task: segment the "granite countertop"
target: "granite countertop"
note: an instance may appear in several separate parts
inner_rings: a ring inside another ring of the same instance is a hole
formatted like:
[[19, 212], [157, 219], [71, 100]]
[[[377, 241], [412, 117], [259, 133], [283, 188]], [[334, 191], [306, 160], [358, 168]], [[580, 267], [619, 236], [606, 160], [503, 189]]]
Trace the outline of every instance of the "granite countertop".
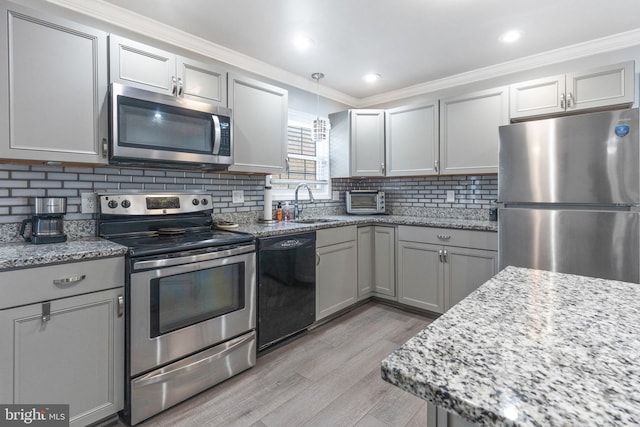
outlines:
[[286, 234], [296, 232], [300, 232], [337, 227], [337, 226], [378, 224], [401, 225], [410, 225], [473, 230], [488, 231], [497, 231], [498, 223], [484, 220], [472, 220], [448, 218], [436, 218], [398, 215], [339, 215], [337, 216], [325, 216], [319, 217], [325, 220], [333, 220], [330, 222], [324, 222], [313, 224], [303, 224], [292, 221], [281, 221], [271, 225], [263, 224], [259, 223], [255, 224], [240, 224], [236, 231], [250, 233], [257, 237], [265, 237]]
[[124, 255], [127, 251], [126, 247], [98, 237], [85, 237], [66, 241], [62, 243], [42, 244], [37, 245], [23, 242], [0, 243], [0, 270], [5, 270], [39, 266], [43, 265], [86, 260], [90, 259]]
[[640, 425], [640, 285], [621, 282], [519, 268], [508, 267], [483, 285], [382, 361], [382, 379], [468, 420], [486, 425], [541, 426]]

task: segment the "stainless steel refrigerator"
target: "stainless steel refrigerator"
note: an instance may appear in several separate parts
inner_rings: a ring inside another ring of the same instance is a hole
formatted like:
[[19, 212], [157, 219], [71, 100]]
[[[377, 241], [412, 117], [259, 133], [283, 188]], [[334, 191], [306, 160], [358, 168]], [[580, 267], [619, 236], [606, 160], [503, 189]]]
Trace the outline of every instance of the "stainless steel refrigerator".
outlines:
[[640, 283], [640, 172], [639, 109], [619, 110], [578, 115], [500, 126], [499, 177], [499, 261], [500, 269], [510, 265]]

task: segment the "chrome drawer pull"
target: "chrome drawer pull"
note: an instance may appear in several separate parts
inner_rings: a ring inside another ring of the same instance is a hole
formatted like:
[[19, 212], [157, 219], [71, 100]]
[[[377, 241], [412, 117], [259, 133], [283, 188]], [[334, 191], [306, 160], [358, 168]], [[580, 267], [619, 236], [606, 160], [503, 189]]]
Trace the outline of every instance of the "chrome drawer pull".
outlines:
[[444, 235], [438, 234], [437, 237], [438, 239], [443, 240], [449, 240], [451, 237], [451, 235]]
[[66, 278], [58, 279], [54, 279], [53, 282], [56, 285], [68, 285], [76, 283], [81, 281], [85, 279], [87, 275], [77, 275], [79, 276], [74, 276]]

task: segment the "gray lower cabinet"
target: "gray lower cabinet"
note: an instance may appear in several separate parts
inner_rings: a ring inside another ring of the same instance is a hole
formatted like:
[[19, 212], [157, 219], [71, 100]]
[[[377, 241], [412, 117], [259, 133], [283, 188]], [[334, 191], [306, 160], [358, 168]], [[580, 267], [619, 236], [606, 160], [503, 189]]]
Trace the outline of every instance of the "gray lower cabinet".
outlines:
[[357, 246], [357, 234], [355, 226], [348, 226], [316, 231], [316, 249], [317, 253], [316, 264], [316, 320], [320, 320], [345, 308], [357, 302], [357, 261], [358, 257]]
[[[4, 403], [29, 404], [70, 404], [70, 426], [84, 426], [113, 415], [123, 408], [124, 394], [124, 261], [121, 257], [41, 267], [0, 273], [0, 288], [14, 287], [10, 297], [2, 301], [0, 308], [0, 336], [7, 338], [0, 349], [0, 401]], [[30, 300], [29, 304], [17, 305]]]
[[99, 30], [3, 1], [0, 5], [0, 13], [3, 18], [0, 22], [0, 158], [50, 162], [107, 163], [107, 129], [108, 117], [107, 34]]
[[286, 160], [288, 139], [287, 133], [288, 121], [288, 91], [252, 78], [228, 73], [228, 106], [233, 112], [234, 163], [228, 171], [278, 174], [284, 172]]
[[396, 255], [395, 227], [385, 226], [366, 226], [358, 228], [358, 299], [364, 299], [372, 295], [387, 299], [396, 300], [396, 282], [395, 269]]
[[497, 273], [497, 233], [491, 232], [407, 226], [398, 226], [398, 302], [438, 313], [443, 313]]
[[473, 427], [478, 425], [464, 419], [458, 415], [447, 412], [445, 409], [437, 407], [429, 402], [427, 408], [427, 427]]

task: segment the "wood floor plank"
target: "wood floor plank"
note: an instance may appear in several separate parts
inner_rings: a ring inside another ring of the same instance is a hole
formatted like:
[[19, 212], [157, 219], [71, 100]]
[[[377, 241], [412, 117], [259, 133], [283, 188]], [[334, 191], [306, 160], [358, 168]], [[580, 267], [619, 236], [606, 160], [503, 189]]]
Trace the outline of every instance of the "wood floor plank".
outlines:
[[356, 426], [360, 427], [399, 426], [426, 426], [426, 404], [421, 400], [383, 381], [380, 377], [380, 361], [399, 346], [426, 326], [433, 319], [377, 303], [367, 303], [340, 317], [312, 330], [307, 334], [288, 344], [258, 358], [256, 366], [140, 424], [144, 427], [241, 426], [265, 427], [298, 426]]

